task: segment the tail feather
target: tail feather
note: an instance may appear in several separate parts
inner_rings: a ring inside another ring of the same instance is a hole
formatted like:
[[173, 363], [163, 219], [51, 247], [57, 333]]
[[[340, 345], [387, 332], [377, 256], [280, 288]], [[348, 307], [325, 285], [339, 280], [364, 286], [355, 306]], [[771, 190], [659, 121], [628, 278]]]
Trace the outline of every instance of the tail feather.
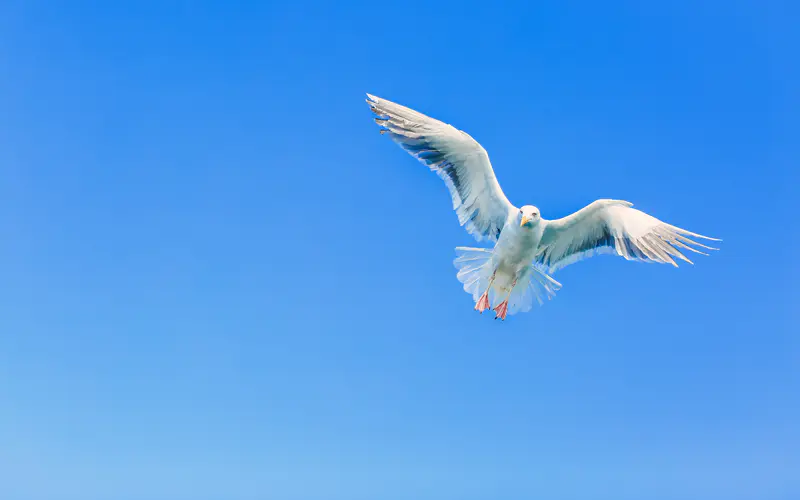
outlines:
[[[465, 247], [456, 247], [457, 258], [453, 262], [458, 271], [457, 277], [464, 286], [464, 290], [471, 295], [476, 303], [489, 285], [495, 267], [492, 261], [493, 252], [489, 249]], [[509, 297], [509, 305], [508, 314], [514, 314], [518, 312], [528, 312], [533, 306], [534, 299], [541, 306], [545, 300], [551, 300], [561, 287], [560, 283], [549, 276], [541, 269], [532, 264], [518, 279], [517, 283]], [[508, 293], [507, 288], [502, 288], [497, 280], [489, 291], [489, 302], [494, 307], [504, 299]]]
[[546, 300], [550, 300], [555, 297], [557, 291], [561, 289], [562, 285], [560, 283], [549, 276], [542, 270], [534, 265], [531, 265], [528, 269], [526, 274], [520, 277], [517, 285], [513, 290], [509, 298], [509, 314], [514, 314], [518, 312], [527, 312], [531, 310], [535, 300], [538, 305], [542, 306]]
[[488, 287], [488, 283], [492, 273], [491, 266], [485, 265], [491, 261], [492, 253], [490, 250], [480, 248], [460, 247], [456, 247], [456, 251], [457, 257], [454, 262], [455, 267], [459, 270], [457, 276], [460, 282], [464, 284], [464, 290], [472, 295], [475, 303], [483, 292]]

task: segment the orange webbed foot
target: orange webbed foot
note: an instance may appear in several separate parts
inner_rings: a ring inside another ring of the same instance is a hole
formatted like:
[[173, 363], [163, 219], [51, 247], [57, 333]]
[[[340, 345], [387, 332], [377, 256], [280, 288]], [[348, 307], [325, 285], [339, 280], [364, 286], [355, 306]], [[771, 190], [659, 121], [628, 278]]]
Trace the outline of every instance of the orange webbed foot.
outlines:
[[488, 296], [488, 289], [477, 301], [474, 309], [481, 313], [486, 310], [490, 308]]
[[493, 309], [496, 313], [495, 319], [505, 320], [507, 315], [508, 307], [508, 299], [499, 304]]

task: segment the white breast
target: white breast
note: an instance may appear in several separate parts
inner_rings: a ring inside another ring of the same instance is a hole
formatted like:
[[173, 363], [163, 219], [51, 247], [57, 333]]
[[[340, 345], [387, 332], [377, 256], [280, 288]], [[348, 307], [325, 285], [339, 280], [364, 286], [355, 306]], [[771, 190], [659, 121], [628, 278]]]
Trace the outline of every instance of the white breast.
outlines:
[[543, 232], [543, 226], [539, 224], [531, 228], [525, 228], [518, 226], [508, 224], [502, 232], [494, 250], [497, 269], [509, 274], [515, 274], [531, 264]]

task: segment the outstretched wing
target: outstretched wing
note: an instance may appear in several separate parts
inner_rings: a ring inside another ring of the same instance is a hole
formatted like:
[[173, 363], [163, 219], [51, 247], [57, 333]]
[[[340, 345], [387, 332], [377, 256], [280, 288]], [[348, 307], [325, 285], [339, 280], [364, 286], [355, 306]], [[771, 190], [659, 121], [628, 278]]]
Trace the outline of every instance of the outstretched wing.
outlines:
[[672, 264], [677, 267], [676, 258], [691, 263], [680, 250], [686, 250], [707, 255], [693, 247], [716, 250], [695, 241], [689, 237], [719, 241], [665, 223], [641, 211], [631, 208], [631, 203], [618, 200], [598, 200], [568, 217], [552, 221], [544, 221], [545, 226], [536, 261], [546, 266], [553, 272], [577, 261], [602, 253], [617, 254], [629, 260]]
[[486, 239], [496, 241], [511, 211], [517, 210], [507, 199], [496, 179], [487, 153], [481, 145], [466, 133], [449, 125], [387, 100], [367, 94], [367, 101], [376, 116], [375, 120], [381, 127], [381, 133], [386, 133], [396, 143], [435, 172], [443, 179], [451, 194], [454, 208], [463, 227], [479, 241]]

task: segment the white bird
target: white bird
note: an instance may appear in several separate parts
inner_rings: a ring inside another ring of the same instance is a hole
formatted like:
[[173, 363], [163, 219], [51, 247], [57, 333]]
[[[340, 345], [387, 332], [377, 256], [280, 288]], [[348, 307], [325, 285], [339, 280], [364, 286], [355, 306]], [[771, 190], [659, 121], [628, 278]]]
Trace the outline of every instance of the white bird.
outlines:
[[574, 262], [601, 253], [615, 254], [630, 260], [671, 264], [677, 267], [676, 259], [691, 263], [682, 250], [708, 255], [696, 248], [717, 249], [696, 242], [692, 238], [720, 241], [670, 225], [634, 208], [628, 201], [605, 199], [597, 200], [572, 215], [556, 220], [543, 219], [538, 208], [528, 204], [519, 209], [509, 202], [497, 181], [487, 153], [481, 145], [465, 132], [396, 103], [368, 94], [367, 102], [376, 116], [375, 121], [392, 140], [439, 175], [448, 187], [460, 224], [479, 241], [486, 240], [496, 242], [493, 249], [457, 247], [455, 265], [459, 271], [457, 276], [475, 302], [475, 309], [481, 313], [491, 307], [503, 321], [507, 315], [530, 310], [534, 299], [541, 305], [544, 299], [551, 299], [562, 285], [548, 275]]

